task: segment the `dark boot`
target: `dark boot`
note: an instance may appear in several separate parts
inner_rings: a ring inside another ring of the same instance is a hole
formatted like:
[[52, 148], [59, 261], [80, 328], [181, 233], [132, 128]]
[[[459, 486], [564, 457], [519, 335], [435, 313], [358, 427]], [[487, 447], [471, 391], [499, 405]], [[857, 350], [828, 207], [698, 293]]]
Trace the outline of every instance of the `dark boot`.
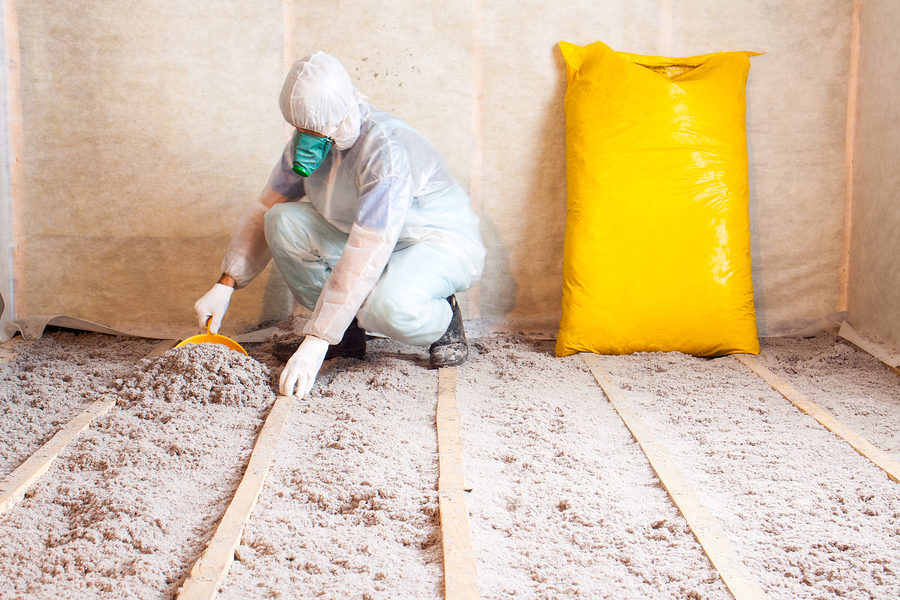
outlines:
[[[366, 333], [359, 326], [355, 317], [346, 330], [342, 339], [338, 344], [330, 345], [325, 357], [325, 361], [337, 357], [363, 359], [366, 351]], [[297, 350], [302, 342], [303, 338], [273, 343], [272, 353], [275, 358], [283, 362], [287, 362]]]
[[430, 363], [432, 368], [453, 367], [461, 365], [468, 359], [468, 349], [461, 313], [454, 294], [447, 298], [452, 310], [452, 317], [446, 333], [430, 347]]

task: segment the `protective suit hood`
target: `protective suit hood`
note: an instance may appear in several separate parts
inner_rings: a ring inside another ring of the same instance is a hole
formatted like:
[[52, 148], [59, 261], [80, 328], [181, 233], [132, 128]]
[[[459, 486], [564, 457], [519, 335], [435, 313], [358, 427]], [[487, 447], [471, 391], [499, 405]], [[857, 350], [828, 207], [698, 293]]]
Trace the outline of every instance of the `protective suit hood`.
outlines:
[[326, 53], [317, 51], [294, 63], [287, 76], [280, 97], [280, 107], [285, 120], [295, 127], [309, 130], [333, 138], [339, 150], [345, 150], [351, 147], [359, 137], [361, 120], [359, 104], [362, 100], [347, 72], [337, 59]]

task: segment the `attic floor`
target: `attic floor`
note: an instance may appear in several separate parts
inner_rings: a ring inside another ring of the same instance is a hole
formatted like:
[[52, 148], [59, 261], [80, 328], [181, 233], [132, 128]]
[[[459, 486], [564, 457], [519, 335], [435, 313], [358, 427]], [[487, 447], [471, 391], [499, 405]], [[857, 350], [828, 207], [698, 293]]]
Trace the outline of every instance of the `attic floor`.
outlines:
[[[156, 341], [55, 330], [36, 341], [3, 346], [11, 357], [0, 365], [0, 478], [8, 475], [90, 402], [114, 399], [118, 404], [73, 441], [21, 502], [0, 517], [0, 598], [173, 598], [213, 532], [239, 482], [274, 392], [280, 368], [265, 344], [247, 344], [251, 359], [218, 349], [188, 356], [180, 349], [146, 360]], [[470, 361], [458, 369], [457, 395], [466, 454], [467, 499], [482, 598], [668, 598], [725, 599], [731, 597], [637, 444], [579, 356], [554, 358], [552, 342], [521, 335], [495, 335], [470, 339]], [[275, 462], [219, 596], [224, 599], [283, 598], [443, 598], [443, 571], [438, 503], [435, 416], [438, 374], [427, 368], [427, 351], [375, 338], [364, 361], [341, 359], [326, 362], [311, 395], [296, 404], [277, 448]], [[900, 598], [900, 486], [730, 356], [707, 361], [673, 352], [602, 358], [602, 363], [728, 535], [738, 554], [769, 598]], [[900, 379], [873, 358], [833, 335], [806, 339], [765, 339], [759, 361], [882, 450], [900, 461]]]

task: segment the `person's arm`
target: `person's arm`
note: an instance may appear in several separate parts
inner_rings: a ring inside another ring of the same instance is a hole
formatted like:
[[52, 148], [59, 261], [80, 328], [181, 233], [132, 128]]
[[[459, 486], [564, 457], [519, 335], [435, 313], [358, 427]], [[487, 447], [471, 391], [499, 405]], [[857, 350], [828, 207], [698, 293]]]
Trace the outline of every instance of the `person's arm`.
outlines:
[[323, 361], [329, 345], [337, 343], [380, 277], [395, 247], [412, 199], [412, 188], [409, 178], [388, 177], [363, 188], [357, 217], [340, 258], [331, 272], [319, 297], [314, 313], [304, 329], [305, 339], [294, 355], [289, 359], [280, 377], [280, 394], [291, 395], [297, 387], [297, 397], [303, 397], [311, 389]]
[[370, 132], [359, 163], [362, 167], [358, 177], [359, 196], [355, 221], [341, 255], [331, 272], [320, 294], [313, 314], [303, 331], [306, 338], [285, 366], [280, 379], [280, 394], [292, 395], [296, 385], [298, 397], [303, 397], [312, 387], [329, 345], [338, 343], [352, 320], [378, 281], [395, 247], [414, 197], [414, 190], [407, 145], [395, 142], [382, 132]]
[[[341, 256], [331, 272], [319, 297], [313, 314], [302, 332], [326, 340], [332, 344], [337, 343], [379, 279], [395, 247], [409, 207], [412, 201], [412, 188], [409, 180], [391, 177], [383, 179], [372, 186], [361, 196], [359, 212]], [[373, 217], [365, 214], [365, 206], [378, 205], [377, 215]]]
[[[394, 249], [412, 198], [410, 179], [387, 178], [370, 187], [366, 195], [370, 203], [376, 200], [381, 204], [380, 215], [385, 218], [369, 219], [369, 227], [359, 222], [359, 216], [353, 225], [347, 242], [320, 295], [314, 312], [303, 331], [305, 339], [294, 355], [289, 359], [280, 377], [280, 394], [292, 396], [296, 385], [298, 397], [302, 397], [310, 391], [323, 361], [329, 345], [338, 343], [352, 320], [380, 277]], [[370, 225], [384, 224], [384, 228], [376, 229]], [[361, 201], [360, 206], [367, 206], [366, 202]]]

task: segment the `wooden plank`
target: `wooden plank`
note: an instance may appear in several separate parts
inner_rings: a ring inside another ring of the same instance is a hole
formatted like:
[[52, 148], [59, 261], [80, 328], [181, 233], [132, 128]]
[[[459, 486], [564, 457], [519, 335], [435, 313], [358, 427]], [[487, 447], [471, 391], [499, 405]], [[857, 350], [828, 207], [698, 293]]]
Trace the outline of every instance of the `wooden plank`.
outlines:
[[838, 335], [860, 349], [881, 361], [889, 367], [895, 367], [900, 366], [900, 355], [892, 353], [880, 345], [863, 337], [857, 332], [853, 328], [850, 324], [845, 321], [841, 324]]
[[[470, 55], [468, 59], [470, 67], [470, 128], [468, 184], [469, 205], [475, 214], [481, 218], [484, 204], [483, 196], [484, 178], [484, 92], [485, 38], [485, 0], [472, 0], [467, 6], [467, 12], [470, 17], [469, 28]], [[482, 317], [482, 284], [479, 279], [466, 293], [468, 319]]]
[[465, 483], [463, 448], [460, 425], [460, 415], [457, 407], [456, 396], [457, 373], [455, 368], [440, 368], [439, 373], [438, 396], [436, 420], [438, 437], [439, 463], [439, 475], [438, 484], [445, 576], [445, 600], [467, 600], [480, 598], [477, 575], [476, 558], [472, 542], [467, 505], [465, 495], [468, 490]]
[[600, 358], [592, 354], [583, 354], [583, 359], [599, 384], [643, 450], [667, 491], [688, 523], [712, 564], [716, 568], [733, 597], [737, 600], [761, 600], [767, 597], [749, 570], [740, 559], [724, 531], [682, 474], [664, 446], [656, 440], [652, 433], [643, 423], [631, 403], [602, 367]]
[[854, 157], [856, 145], [858, 118], [858, 107], [860, 58], [860, 25], [863, 0], [854, 0], [852, 14], [848, 82], [845, 146], [845, 179], [844, 212], [841, 249], [839, 265], [839, 290], [837, 311], [843, 312], [849, 309], [849, 271], [851, 242], [853, 226], [853, 212], [855, 175], [854, 174]]
[[0, 483], [0, 515], [23, 499], [27, 489], [49, 469], [60, 452], [95, 419], [109, 411], [116, 404], [115, 400], [108, 401], [97, 401], [70, 421], [34, 454]]
[[169, 350], [179, 343], [179, 340], [171, 339], [165, 339], [167, 340], [162, 340], [155, 345], [151, 351], [147, 354], [146, 358], [152, 358], [163, 355]]
[[244, 527], [249, 520], [265, 481], [273, 456], [296, 396], [278, 396], [268, 416], [258, 437], [244, 476], [209, 545], [194, 566], [177, 597], [183, 600], [208, 600], [215, 597], [234, 560], [234, 554], [240, 542]]
[[874, 445], [842, 423], [825, 410], [821, 408], [749, 355], [735, 354], [734, 357], [752, 370], [799, 409], [800, 411], [813, 417], [827, 429], [846, 441], [856, 450], [886, 472], [889, 478], [894, 481], [900, 482], [900, 464]]
[[[33, 455], [0, 483], [0, 515], [21, 501], [30, 486], [49, 470], [59, 453], [94, 420], [109, 411], [115, 405], [116, 400], [97, 401], [70, 421]], [[149, 358], [163, 353], [176, 344], [178, 340], [163, 340], [146, 356]], [[16, 337], [2, 345], [0, 350], [11, 348], [13, 353], [16, 345], [22, 343], [34, 343], [30, 341], [26, 341], [21, 337]], [[4, 362], [4, 355], [0, 353], [0, 362]]]
[[900, 375], [900, 369], [895, 365], [900, 365], [900, 355], [893, 354], [878, 344], [860, 336], [845, 320], [840, 326], [838, 335], [852, 344], [861, 351], [865, 352], [881, 361], [884, 366], [896, 375]]

